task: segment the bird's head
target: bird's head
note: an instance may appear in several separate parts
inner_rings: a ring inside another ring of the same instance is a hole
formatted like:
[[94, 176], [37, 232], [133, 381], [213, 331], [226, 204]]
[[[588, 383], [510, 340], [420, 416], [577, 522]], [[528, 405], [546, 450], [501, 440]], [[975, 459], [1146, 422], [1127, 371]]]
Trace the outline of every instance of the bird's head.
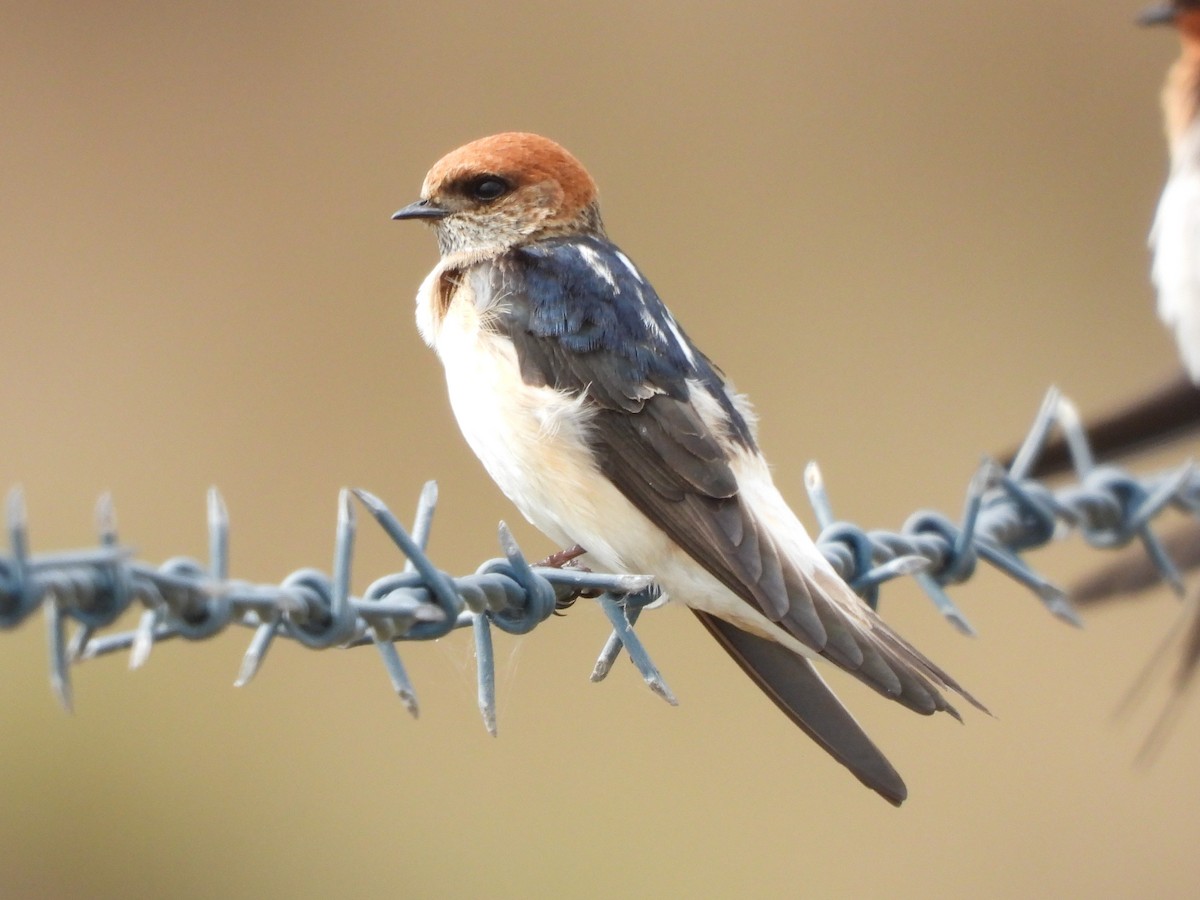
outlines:
[[1167, 0], [1143, 11], [1138, 18], [1139, 23], [1145, 25], [1172, 25], [1192, 35], [1200, 34], [1200, 0]]
[[436, 227], [441, 254], [466, 253], [482, 256], [497, 255], [513, 247], [545, 238], [575, 234], [603, 235], [595, 183], [577, 159], [553, 141], [535, 134], [512, 132], [485, 137], [458, 148], [440, 159], [426, 175], [419, 200], [394, 213], [393, 219], [421, 219]]

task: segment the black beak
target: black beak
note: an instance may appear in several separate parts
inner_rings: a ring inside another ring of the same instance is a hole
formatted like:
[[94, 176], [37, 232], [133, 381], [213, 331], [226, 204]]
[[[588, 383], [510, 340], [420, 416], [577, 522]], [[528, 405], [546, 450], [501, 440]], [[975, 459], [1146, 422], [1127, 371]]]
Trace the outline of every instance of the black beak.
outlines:
[[449, 211], [433, 204], [428, 199], [423, 199], [405, 206], [392, 215], [393, 220], [421, 219], [434, 220], [442, 219], [449, 215]]
[[1145, 9], [1136, 20], [1138, 24], [1147, 26], [1154, 25], [1173, 24], [1179, 12], [1173, 2], [1167, 2]]

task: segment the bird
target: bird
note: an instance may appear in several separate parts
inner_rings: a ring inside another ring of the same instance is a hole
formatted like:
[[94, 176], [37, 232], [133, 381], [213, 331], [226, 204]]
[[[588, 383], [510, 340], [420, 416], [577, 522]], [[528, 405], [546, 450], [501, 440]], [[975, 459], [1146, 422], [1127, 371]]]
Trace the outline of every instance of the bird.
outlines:
[[944, 712], [962, 720], [942, 692], [953, 692], [986, 711], [962, 686], [885, 623], [833, 570], [775, 486], [757, 442], [755, 413], [726, 376], [693, 344], [635, 262], [606, 236], [595, 182], [580, 162], [558, 143], [534, 133], [507, 132], [472, 141], [445, 155], [427, 172], [418, 198], [391, 218], [424, 222], [435, 230], [440, 259], [419, 288], [416, 300], [417, 329], [444, 365], [450, 403], [461, 432], [493, 480], [530, 523], [562, 547], [581, 547], [590, 566], [604, 571], [651, 575], [664, 598], [684, 603], [756, 684], [805, 732], [868, 787], [898, 807], [908, 795], [904, 780], [819, 675], [812, 660], [827, 659], [885, 696], [921, 714]]
[[[1160, 96], [1169, 160], [1169, 173], [1150, 228], [1149, 245], [1152, 253], [1151, 280], [1156, 290], [1158, 316], [1174, 334], [1182, 369], [1165, 382], [1089, 419], [1085, 426], [1096, 457], [1105, 461], [1192, 437], [1200, 427], [1200, 0], [1169, 0], [1144, 10], [1136, 19], [1141, 25], [1174, 27], [1179, 37], [1182, 51], [1168, 71]], [[1071, 458], [1064, 441], [1058, 440], [1048, 445], [1028, 473], [1034, 478], [1061, 474], [1071, 467]], [[1012, 451], [1002, 456], [1011, 461]]]
[[[1168, 70], [1160, 96], [1169, 160], [1169, 174], [1158, 204], [1148, 240], [1153, 256], [1150, 276], [1157, 293], [1158, 317], [1174, 332], [1182, 369], [1171, 381], [1086, 422], [1085, 429], [1099, 459], [1110, 459], [1190, 438], [1200, 426], [1200, 0], [1170, 0], [1142, 11], [1137, 20], [1140, 24], [1173, 26], [1179, 36], [1181, 53]], [[1166, 659], [1173, 644], [1180, 647], [1172, 680], [1172, 695], [1143, 749], [1144, 754], [1160, 745], [1186, 689], [1200, 674], [1200, 596], [1193, 594], [1127, 700], [1142, 694], [1157, 663]], [[1159, 566], [1139, 547], [1081, 578], [1071, 589], [1072, 600], [1085, 605], [1134, 596], [1163, 583]], [[1190, 518], [1166, 537], [1166, 549], [1177, 566], [1188, 571], [1200, 565], [1200, 526]], [[1047, 446], [1028, 474], [1036, 478], [1061, 474], [1072, 465], [1066, 442], [1061, 439]]]
[[1200, 3], [1195, 0], [1173, 0], [1144, 11], [1139, 20], [1146, 25], [1165, 24], [1173, 26], [1179, 34], [1182, 54], [1170, 68], [1160, 96], [1170, 160], [1170, 172], [1156, 212], [1149, 239], [1153, 252], [1152, 279], [1157, 290], [1159, 316], [1175, 335], [1179, 354], [1192, 382], [1200, 384], [1200, 117]]

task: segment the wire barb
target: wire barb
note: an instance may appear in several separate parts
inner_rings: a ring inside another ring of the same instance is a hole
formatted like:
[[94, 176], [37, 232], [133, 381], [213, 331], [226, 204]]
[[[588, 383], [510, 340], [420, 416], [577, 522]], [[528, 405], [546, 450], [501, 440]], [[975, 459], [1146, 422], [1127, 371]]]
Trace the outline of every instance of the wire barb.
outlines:
[[[476, 649], [479, 709], [488, 733], [497, 732], [493, 629], [525, 635], [550, 618], [559, 600], [581, 591], [594, 593], [613, 630], [592, 671], [592, 681], [603, 680], [624, 648], [649, 688], [672, 705], [678, 702], [633, 629], [642, 611], [659, 600], [650, 575], [594, 573], [581, 568], [530, 565], [507, 526], [497, 528], [502, 556], [485, 562], [472, 574], [453, 578], [435, 566], [426, 551], [438, 496], [435, 482], [427, 482], [420, 493], [410, 532], [378, 497], [362, 489], [344, 490], [339, 494], [331, 576], [314, 569], [299, 569], [274, 586], [230, 579], [230, 523], [225, 503], [214, 487], [207, 494], [209, 561], [174, 558], [156, 568], [139, 561], [119, 542], [113, 500], [105, 493], [96, 505], [97, 548], [40, 555], [30, 554], [26, 505], [20, 487], [10, 490], [5, 507], [9, 552], [0, 556], [0, 628], [14, 629], [40, 607], [45, 618], [52, 688], [64, 708], [72, 708], [71, 665], [128, 649], [130, 668], [144, 666], [154, 645], [173, 639], [205, 640], [237, 624], [253, 631], [234, 684], [244, 686], [259, 672], [274, 641], [282, 636], [310, 649], [375, 645], [394, 691], [411, 716], [419, 715], [418, 697], [396, 646], [398, 642], [436, 639], [458, 628], [471, 627]], [[1181, 579], [1150, 525], [1169, 506], [1200, 517], [1200, 478], [1191, 462], [1171, 471], [1138, 478], [1118, 468], [1096, 464], [1074, 407], [1052, 388], [1008, 472], [986, 458], [971, 477], [959, 521], [926, 509], [912, 515], [898, 532], [864, 530], [836, 518], [819, 468], [810, 462], [804, 480], [820, 530], [817, 545], [837, 572], [872, 608], [878, 606], [880, 585], [896, 577], [912, 576], [950, 624], [967, 636], [977, 633], [945, 588], [973, 577], [980, 559], [1030, 589], [1053, 615], [1076, 626], [1082, 623], [1062, 591], [1033, 570], [1021, 555], [1075, 529], [1093, 547], [1107, 549], [1140, 539], [1165, 580], [1179, 587]], [[376, 579], [360, 597], [351, 593], [352, 563], [357, 527], [354, 500], [361, 504], [406, 558], [402, 570]], [[1079, 480], [1055, 491], [1026, 477], [1055, 426], [1062, 428]], [[141, 610], [135, 628], [115, 634], [100, 634], [129, 609]], [[68, 619], [78, 626], [68, 640]]]

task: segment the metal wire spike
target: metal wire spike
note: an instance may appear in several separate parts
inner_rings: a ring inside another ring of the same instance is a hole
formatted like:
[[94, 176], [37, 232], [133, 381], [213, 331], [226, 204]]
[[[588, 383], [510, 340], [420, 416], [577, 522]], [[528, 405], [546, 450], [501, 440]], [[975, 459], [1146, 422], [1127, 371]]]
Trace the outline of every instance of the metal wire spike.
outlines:
[[973, 563], [972, 549], [982, 503], [987, 491], [1001, 479], [1002, 472], [996, 464], [986, 457], [969, 481], [961, 524], [952, 548], [951, 562], [944, 574], [947, 582], [957, 580], [968, 572]]
[[[608, 638], [597, 659], [590, 677], [591, 682], [599, 682], [606, 678], [624, 646], [619, 632], [614, 630]], [[642, 612], [655, 598], [655, 592], [649, 589], [625, 596], [624, 608], [625, 620], [631, 628], [635, 626]]]
[[104, 546], [114, 546], [118, 545], [117, 522], [113, 499], [110, 493], [106, 491], [99, 496], [95, 509], [95, 523], [100, 542]]
[[1150, 520], [1159, 514], [1194, 476], [1195, 468], [1193, 461], [1189, 460], [1154, 490], [1150, 492], [1130, 517], [1130, 527], [1136, 530], [1147, 553], [1153, 561], [1164, 579], [1171, 587], [1177, 596], [1181, 598], [1186, 594], [1182, 576], [1159, 539], [1150, 527]]
[[917, 555], [904, 555], [881, 563], [860, 576], [851, 583], [851, 587], [857, 592], [865, 592], [869, 587], [881, 585], [885, 582], [896, 578], [913, 575], [928, 570], [931, 564], [929, 560]]
[[408, 534], [380, 499], [365, 490], [353, 489], [352, 493], [363, 503], [382, 528], [405, 555], [422, 578], [446, 616], [443, 623], [422, 623], [421, 634], [429, 636], [441, 636], [453, 629], [463, 604], [446, 577], [432, 563], [418, 544]]
[[1010, 476], [1018, 481], [1025, 478], [1042, 451], [1058, 416], [1060, 407], [1061, 393], [1057, 387], [1053, 386], [1047, 390], [1032, 426], [1013, 460], [1009, 470]]
[[9, 604], [5, 604], [4, 613], [5, 624], [15, 624], [23, 618], [36, 601], [30, 589], [28, 566], [29, 547], [27, 525], [27, 513], [23, 491], [19, 485], [10, 489], [6, 501], [6, 519], [11, 557], [12, 580], [16, 588]]
[[264, 660], [268, 649], [278, 630], [278, 622], [273, 620], [259, 625], [243, 658], [238, 675], [234, 683], [234, 687], [242, 687], [248, 684], [259, 671]]
[[471, 617], [475, 642], [477, 666], [478, 706], [486, 729], [493, 737], [497, 736], [494, 651], [489, 620], [485, 614], [478, 614]]
[[415, 690], [404, 666], [400, 656], [393, 643], [386, 641], [377, 640], [375, 644], [380, 654], [393, 689], [413, 719], [419, 717], [419, 704]]
[[68, 662], [73, 663], [82, 658], [89, 641], [95, 632], [94, 626], [87, 624], [80, 624], [72, 636], [67, 647], [67, 654]]
[[[591, 682], [599, 682], [605, 679], [610, 672], [614, 663], [619, 656], [623, 645], [617, 633], [613, 631], [609, 636], [597, 659], [590, 677]], [[629, 610], [629, 618], [631, 625], [636, 624], [635, 620], [638, 610]]]
[[[159, 613], [158, 608], [151, 608], [144, 611], [139, 619], [139, 623], [134, 633], [129, 663], [130, 669], [137, 669], [143, 666], [148, 660], [154, 643], [156, 627], [159, 619]], [[86, 654], [84, 658], [89, 658]]]
[[[438, 487], [436, 481], [430, 480], [425, 483], [419, 496], [411, 533], [414, 542], [424, 551], [427, 547], [428, 542], [438, 498]], [[409, 572], [415, 571], [415, 567], [413, 562], [410, 558], [405, 565], [404, 571]]]
[[512, 577], [524, 590], [526, 601], [525, 606], [519, 610], [492, 612], [491, 617], [494, 624], [511, 634], [521, 634], [529, 632], [553, 613], [555, 608], [555, 593], [552, 586], [547, 580], [536, 575], [525, 558], [507, 525], [502, 520], [498, 528], [498, 538]]
[[335, 551], [333, 565], [332, 592], [330, 613], [333, 620], [338, 623], [344, 623], [337, 628], [348, 637], [352, 630], [350, 624], [354, 615], [350, 605], [350, 585], [352, 562], [356, 531], [356, 519], [348, 491], [344, 489], [339, 492], [338, 501], [337, 529], [335, 539]]
[[8, 527], [11, 533], [19, 532], [24, 535], [28, 518], [23, 488], [19, 485], [14, 485], [8, 493], [6, 500], [6, 518]]
[[1056, 405], [1057, 420], [1062, 431], [1076, 472], [1080, 477], [1084, 476], [1095, 467], [1095, 459], [1078, 408], [1067, 397], [1059, 396]]
[[215, 580], [224, 580], [228, 578], [229, 564], [229, 520], [226, 504], [215, 486], [209, 488], [207, 495], [207, 516], [209, 535], [210, 573]]
[[[379, 654], [393, 689], [412, 718], [419, 718], [419, 702], [413, 685], [398, 651], [392, 641], [397, 633], [397, 627], [391, 623], [373, 619], [369, 632], [371, 639]], [[427, 544], [437, 500], [437, 483], [429, 480], [424, 486], [419, 498], [412, 531], [414, 541], [423, 551]], [[405, 563], [404, 573], [415, 572], [414, 562], [409, 558]]]
[[[633, 630], [622, 603], [611, 594], [604, 594], [599, 598], [599, 602], [621, 644], [623, 644], [631, 660], [642, 676], [646, 684], [656, 694], [673, 706], [678, 705], [678, 701], [665, 682], [642, 643]], [[592, 680], [599, 681], [603, 675], [598, 678], [594, 669]], [[600, 669], [598, 661], [596, 669]]]
[[806, 466], [804, 472], [804, 481], [810, 504], [814, 512], [820, 529], [824, 530], [832, 526], [835, 521], [831, 504], [819, 466], [815, 461], [809, 461]]
[[914, 579], [933, 603], [938, 612], [964, 636], [975, 637], [979, 634], [963, 613], [945, 592], [938, 580], [933, 577], [926, 572], [918, 572], [913, 575]]
[[65, 625], [61, 608], [53, 592], [48, 592], [44, 608], [49, 649], [51, 687], [63, 709], [69, 713], [73, 712], [73, 696], [70, 679], [68, 655], [65, 634]]

